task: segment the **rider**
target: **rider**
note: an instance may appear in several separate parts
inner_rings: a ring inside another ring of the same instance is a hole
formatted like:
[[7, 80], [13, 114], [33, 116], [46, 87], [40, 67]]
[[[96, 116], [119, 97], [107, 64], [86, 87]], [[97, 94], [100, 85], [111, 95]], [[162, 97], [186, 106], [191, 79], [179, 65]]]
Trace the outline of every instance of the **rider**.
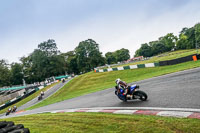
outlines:
[[127, 98], [127, 95], [129, 87], [126, 82], [122, 81], [119, 77], [118, 79], [115, 80], [117, 81], [115, 81], [117, 85], [118, 88], [122, 88], [124, 91], [123, 96], [124, 94]]
[[14, 107], [13, 105], [13, 112], [15, 112], [17, 108], [16, 104]]
[[41, 96], [45, 95], [44, 94], [43, 90], [42, 92], [41, 90]]
[[8, 110], [8, 112], [11, 112], [12, 110], [11, 106]]

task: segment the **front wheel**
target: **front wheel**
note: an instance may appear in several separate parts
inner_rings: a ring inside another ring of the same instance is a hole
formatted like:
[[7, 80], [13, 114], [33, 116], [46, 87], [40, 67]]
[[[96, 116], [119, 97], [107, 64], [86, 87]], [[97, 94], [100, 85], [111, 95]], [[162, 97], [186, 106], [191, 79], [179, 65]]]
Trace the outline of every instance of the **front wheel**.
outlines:
[[148, 97], [146, 93], [142, 91], [138, 90], [139, 91], [136, 91], [134, 95], [139, 96], [138, 100], [139, 99], [142, 101], [146, 101]]
[[6, 112], [6, 116], [9, 115], [9, 112]]

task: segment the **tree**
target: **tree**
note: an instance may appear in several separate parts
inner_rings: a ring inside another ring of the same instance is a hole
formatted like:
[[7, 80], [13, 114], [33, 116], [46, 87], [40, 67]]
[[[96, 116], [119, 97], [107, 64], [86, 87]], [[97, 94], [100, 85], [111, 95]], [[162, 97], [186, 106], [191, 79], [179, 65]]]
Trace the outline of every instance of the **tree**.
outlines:
[[39, 50], [43, 51], [43, 53], [44, 51], [47, 56], [57, 55], [59, 52], [57, 46], [55, 42], [55, 40], [51, 39], [48, 40], [43, 42], [38, 45]]
[[48, 57], [45, 52], [38, 49], [35, 49], [33, 53], [32, 52], [30, 56], [31, 60], [31, 65], [32, 63], [31, 70], [32, 70], [30, 74], [29, 72], [29, 76], [33, 76], [32, 77], [33, 82], [40, 81], [44, 80], [45, 78], [49, 77], [51, 72], [49, 70], [49, 64], [48, 66], [49, 62]]
[[122, 48], [122, 49], [115, 51], [116, 58], [118, 62], [126, 61], [126, 60], [130, 59], [129, 50], [127, 49]]
[[46, 67], [48, 68], [49, 73], [50, 74], [46, 76], [49, 77], [59, 75], [65, 74], [65, 69], [66, 71], [65, 65], [66, 67], [65, 63], [66, 65], [64, 57], [60, 55], [55, 55], [48, 58], [48, 63]]
[[27, 83], [32, 83], [38, 81], [42, 81], [46, 79], [44, 78], [50, 78], [48, 77], [55, 76], [65, 74], [66, 66], [65, 62], [65, 58], [62, 56], [58, 54], [60, 53], [58, 50], [55, 41], [50, 39], [46, 42], [40, 43], [38, 46], [39, 49], [36, 49], [27, 57], [20, 58], [23, 64], [24, 74], [26, 75], [26, 79], [25, 80], [29, 82]]
[[166, 49], [165, 51], [168, 52], [166, 51], [170, 51], [174, 49], [175, 47], [176, 42], [178, 38], [177, 37], [172, 34], [174, 33], [168, 33], [166, 36], [162, 37], [159, 38], [159, 42], [165, 45]]
[[190, 49], [195, 48], [195, 42], [196, 44], [195, 37], [195, 28], [193, 27], [191, 28], [183, 28], [181, 32], [180, 33], [179, 38], [177, 44], [177, 49]]
[[140, 56], [148, 57], [152, 56], [153, 52], [152, 49], [151, 45], [150, 47], [147, 43], [143, 44], [142, 44], [140, 49], [137, 50], [135, 54], [135, 57]]
[[22, 64], [22, 66], [24, 78], [26, 82], [27, 83], [31, 83], [35, 81], [36, 81], [35, 78], [32, 66], [33, 66], [33, 65], [32, 61], [31, 56], [27, 56], [27, 57], [24, 56], [20, 58], [20, 60]]
[[79, 74], [80, 73], [80, 69], [79, 71], [77, 63], [77, 59], [78, 58], [75, 57], [71, 58], [71, 59], [69, 63], [69, 67], [70, 69], [68, 70], [72, 70], [69, 72], [71, 73]]
[[193, 27], [191, 28], [190, 28], [186, 31], [185, 35], [187, 36], [187, 42], [186, 49], [190, 49], [195, 48], [195, 28]]
[[71, 67], [71, 62], [75, 57], [75, 52], [73, 51], [69, 51], [65, 53], [63, 53], [62, 52], [61, 57], [62, 55], [65, 61], [65, 70], [68, 71], [66, 72], [70, 74], [75, 73], [73, 69], [75, 67], [77, 67], [77, 63], [76, 65], [72, 65]]
[[80, 72], [88, 72], [92, 70], [90, 69], [93, 69], [98, 66], [100, 65], [104, 65], [105, 64], [105, 60], [102, 56], [102, 54], [99, 50], [99, 44], [97, 44], [94, 40], [90, 39], [83, 41], [79, 43], [79, 44], [75, 49], [76, 60], [77, 62], [78, 68]]
[[10, 71], [8, 67], [8, 65], [5, 60], [0, 60], [0, 87], [7, 86], [11, 85], [10, 79], [11, 81], [11, 75]]
[[[150, 42], [145, 44], [146, 45], [142, 44], [142, 45], [137, 51], [136, 49], [135, 56], [139, 56], [142, 55], [146, 57], [152, 55], [150, 56], [155, 55], [165, 52], [170, 51], [174, 49], [176, 50], [181, 49], [193, 49], [197, 47], [195, 46], [199, 47], [200, 43], [200, 23], [197, 23], [196, 25], [190, 28], [188, 28], [186, 27], [181, 30], [179, 36], [177, 37], [171, 33], [168, 33], [168, 34], [164, 36], [159, 38], [159, 40]], [[152, 54], [147, 54], [150, 53]]]
[[155, 55], [160, 54], [167, 51], [167, 49], [165, 45], [166, 44], [161, 43], [163, 42], [157, 41], [152, 41], [154, 42], [150, 42], [150, 46], [152, 47], [152, 55]]
[[18, 85], [23, 84], [23, 81], [22, 80], [24, 76], [23, 73], [23, 69], [22, 64], [16, 63], [12, 63], [11, 66], [11, 84], [14, 85]]
[[107, 64], [113, 64], [117, 63], [117, 60], [113, 52], [108, 52], [104, 55], [106, 56], [106, 60]]
[[200, 23], [198, 23], [194, 26], [195, 32], [195, 41], [197, 42], [194, 42], [198, 44], [196, 44], [197, 46], [198, 49], [200, 46]]
[[188, 39], [187, 41], [187, 36], [183, 34], [181, 34], [180, 33], [179, 38], [177, 42], [176, 49], [186, 49], [187, 47]]

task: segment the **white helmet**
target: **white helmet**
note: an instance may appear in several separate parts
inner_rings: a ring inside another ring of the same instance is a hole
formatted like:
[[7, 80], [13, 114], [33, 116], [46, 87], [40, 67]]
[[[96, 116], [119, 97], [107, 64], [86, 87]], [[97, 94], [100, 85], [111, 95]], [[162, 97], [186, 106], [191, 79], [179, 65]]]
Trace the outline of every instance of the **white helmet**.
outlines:
[[116, 84], [117, 84], [121, 81], [119, 77], [117, 80], [116, 78], [116, 82], [115, 80]]

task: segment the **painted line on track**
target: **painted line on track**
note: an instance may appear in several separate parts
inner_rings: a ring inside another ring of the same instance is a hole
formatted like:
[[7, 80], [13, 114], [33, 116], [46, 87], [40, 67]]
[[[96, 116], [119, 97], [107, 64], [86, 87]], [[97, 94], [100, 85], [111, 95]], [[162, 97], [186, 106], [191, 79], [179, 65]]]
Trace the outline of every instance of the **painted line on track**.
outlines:
[[[200, 113], [193, 112], [181, 111], [172, 111], [168, 110], [170, 111], [155, 110], [155, 107], [154, 110], [148, 110], [144, 109], [146, 110], [139, 109], [141, 110], [136, 110], [128, 109], [130, 110], [122, 109], [114, 109], [100, 108], [102, 109], [94, 108], [80, 108], [78, 109], [71, 109], [61, 110], [53, 111], [49, 111], [47, 112], [54, 113], [61, 113], [72, 112], [70, 113], [75, 112], [93, 112], [106, 113], [123, 114], [132, 114], [139, 115], [137, 114], [143, 115], [147, 115], [164, 116], [170, 117], [187, 118], [193, 118], [200, 119]], [[163, 110], [166, 110], [164, 107]]]
[[[197, 112], [187, 111], [190, 110], [198, 111], [200, 109], [188, 109], [184, 110], [183, 108], [164, 108], [142, 107], [104, 107], [106, 108], [100, 107], [102, 108], [85, 108], [67, 109], [63, 110], [45, 111], [36, 113], [36, 114], [47, 113], [65, 113], [70, 112], [68, 113], [77, 112], [91, 112], [108, 113], [118, 114], [141, 115], [146, 115], [163, 116], [171, 117], [186, 118], [193, 118], [200, 119], [200, 112]], [[16, 114], [23, 115], [23, 113], [24, 111], [20, 112], [16, 112]]]

